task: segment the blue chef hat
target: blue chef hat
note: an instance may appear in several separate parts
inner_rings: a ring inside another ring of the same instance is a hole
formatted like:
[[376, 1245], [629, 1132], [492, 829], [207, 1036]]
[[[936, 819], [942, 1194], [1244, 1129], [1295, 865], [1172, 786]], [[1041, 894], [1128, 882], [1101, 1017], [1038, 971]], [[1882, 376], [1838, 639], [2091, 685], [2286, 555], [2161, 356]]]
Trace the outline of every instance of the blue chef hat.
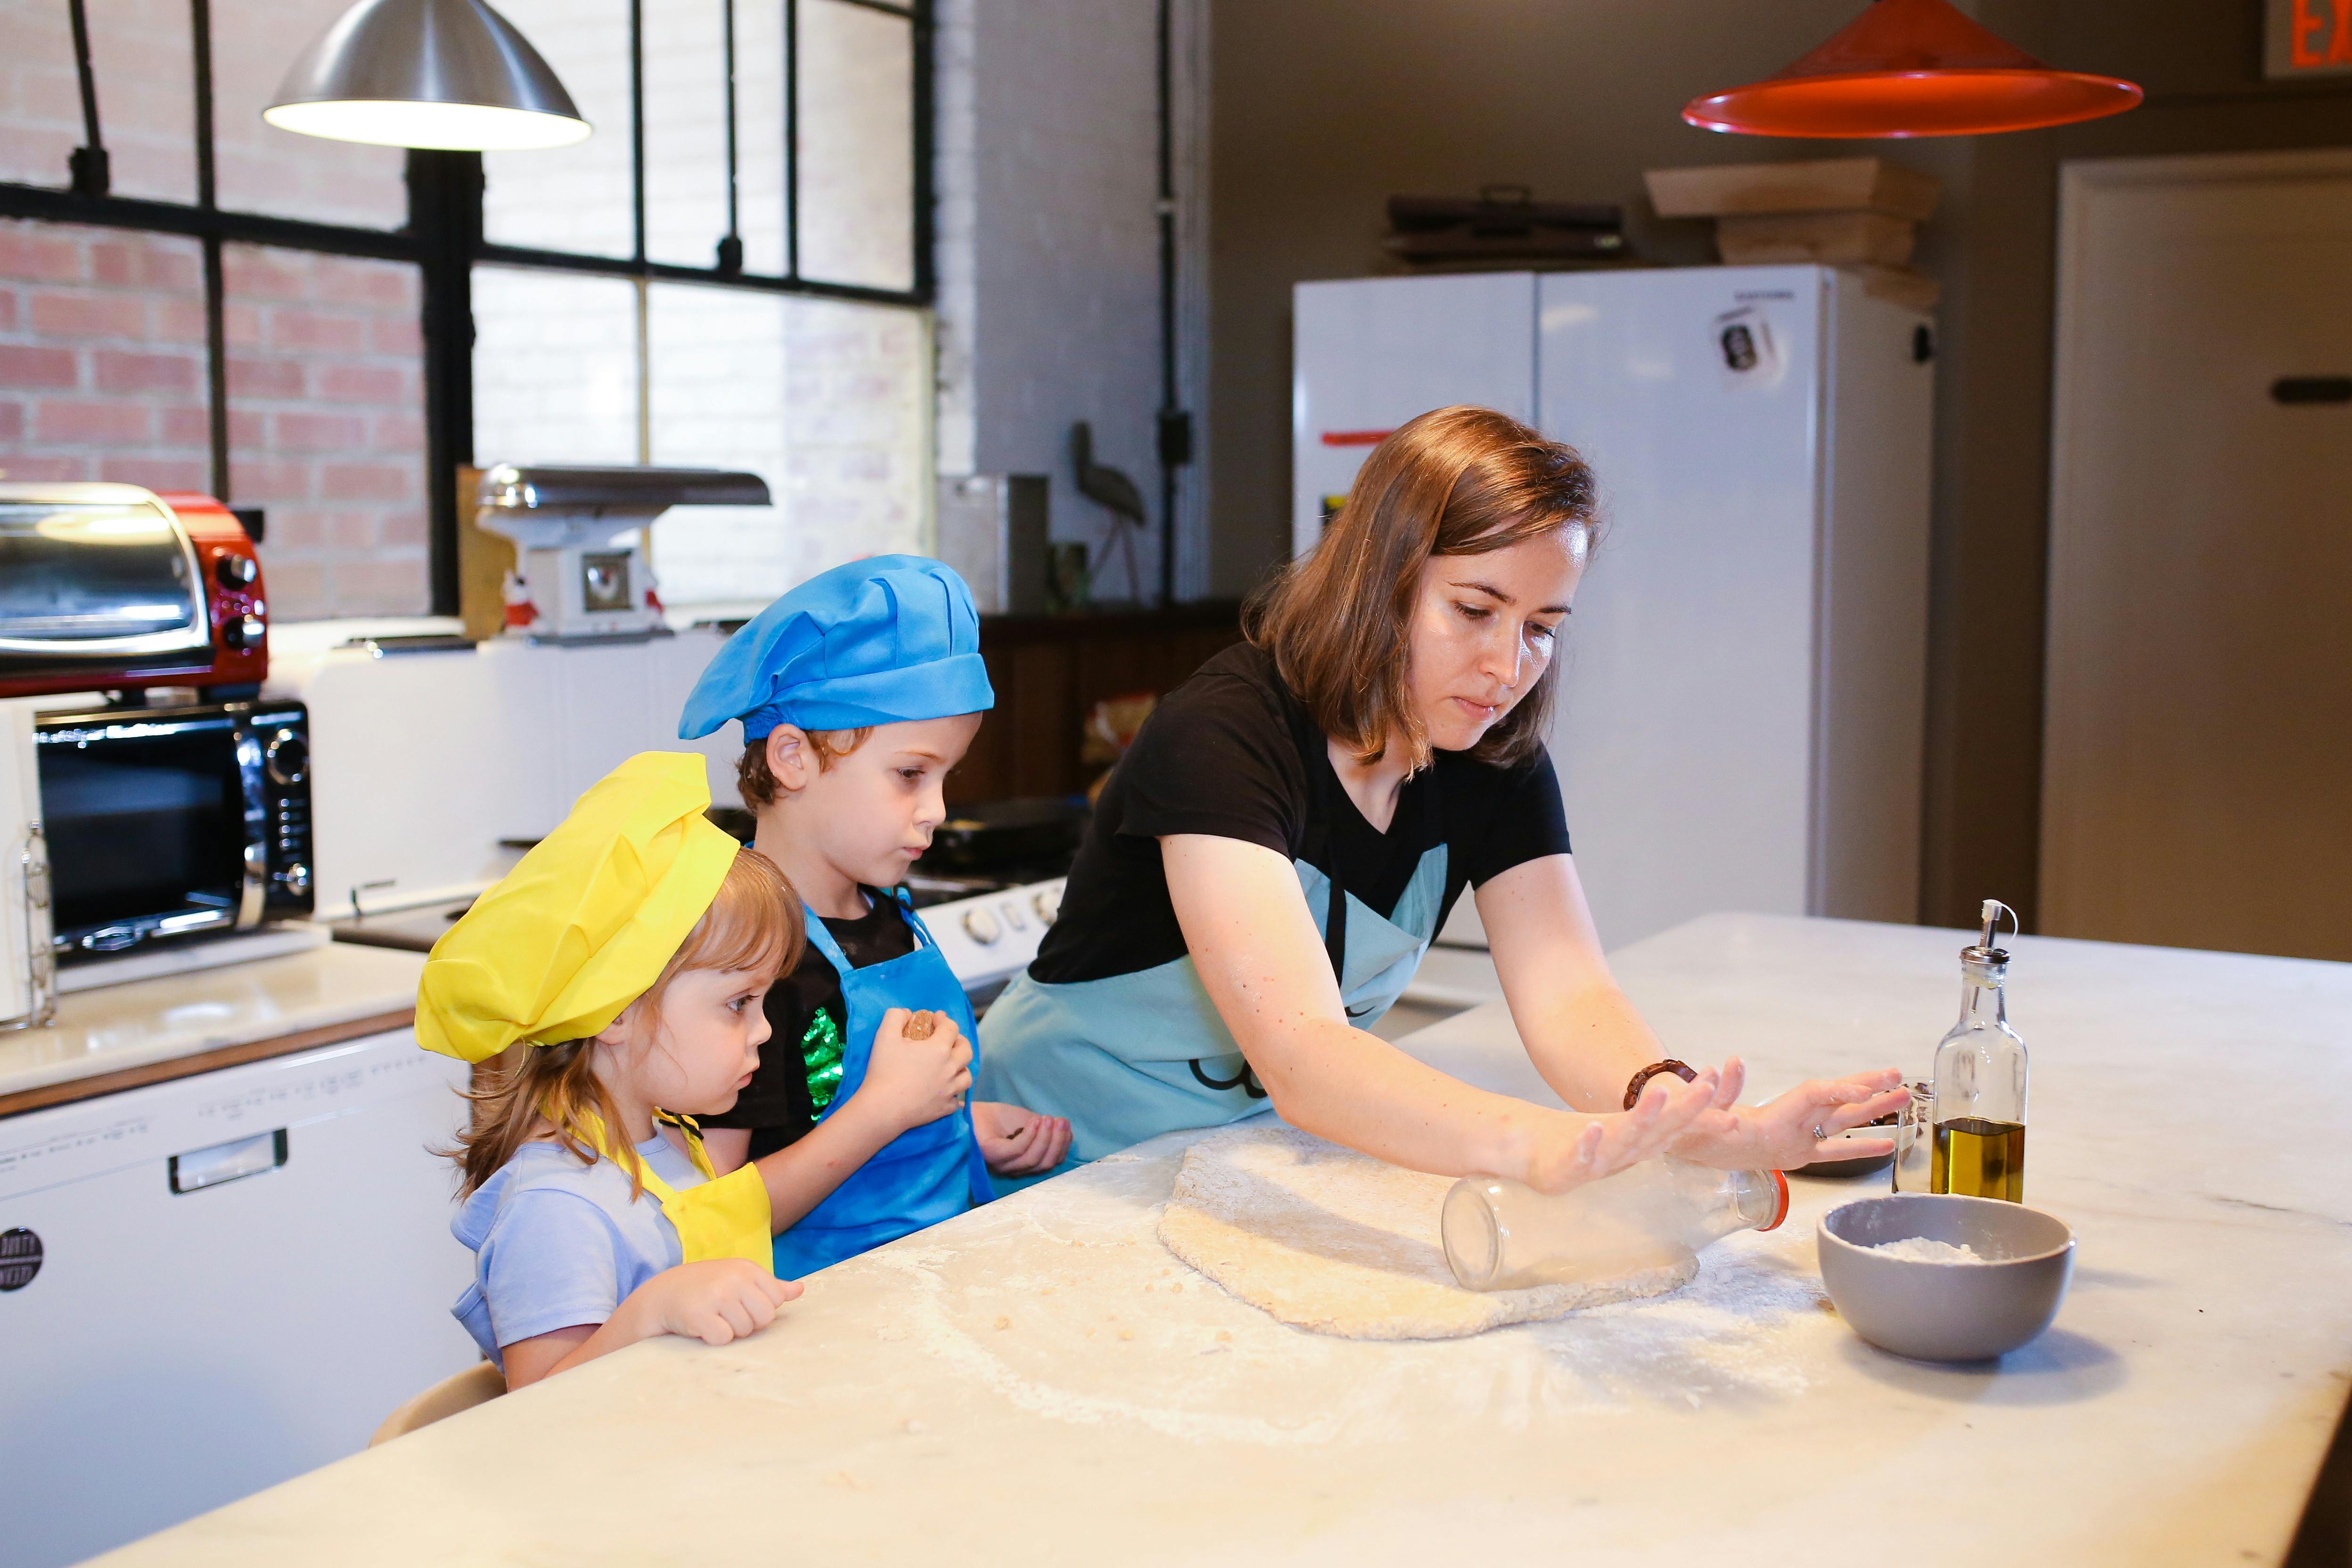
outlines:
[[688, 699], [677, 732], [683, 741], [700, 738], [740, 718], [746, 742], [760, 740], [783, 722], [809, 731], [832, 731], [965, 714], [992, 709], [994, 698], [979, 649], [978, 616], [967, 585], [952, 569], [934, 559], [887, 554], [847, 563], [806, 581], [775, 601], [723, 645]]

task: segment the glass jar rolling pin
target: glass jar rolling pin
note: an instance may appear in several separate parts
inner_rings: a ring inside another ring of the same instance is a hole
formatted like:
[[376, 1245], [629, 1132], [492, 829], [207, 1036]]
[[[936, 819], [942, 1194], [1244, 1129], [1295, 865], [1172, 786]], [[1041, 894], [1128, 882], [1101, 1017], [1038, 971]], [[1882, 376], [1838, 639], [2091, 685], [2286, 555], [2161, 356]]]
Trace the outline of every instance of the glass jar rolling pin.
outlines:
[[2004, 986], [2009, 953], [1994, 945], [1999, 920], [2005, 915], [2016, 931], [2016, 914], [1997, 900], [1982, 903], [1982, 931], [1979, 943], [1962, 951], [1963, 998], [1959, 1021], [1941, 1040], [1935, 1058], [1931, 1192], [2023, 1202], [2029, 1058], [2023, 1042], [2007, 1022]]
[[1645, 1162], [1558, 1195], [1544, 1194], [1513, 1180], [1483, 1176], [1464, 1178], [1450, 1190], [1443, 1206], [1441, 1230], [1445, 1256], [1459, 1283], [1471, 1289], [1496, 1290], [1596, 1280], [1686, 1263], [1705, 1246], [1740, 1228], [1769, 1231], [1784, 1220], [1789, 1207], [1789, 1184], [1777, 1170], [1724, 1171], [1666, 1157]]

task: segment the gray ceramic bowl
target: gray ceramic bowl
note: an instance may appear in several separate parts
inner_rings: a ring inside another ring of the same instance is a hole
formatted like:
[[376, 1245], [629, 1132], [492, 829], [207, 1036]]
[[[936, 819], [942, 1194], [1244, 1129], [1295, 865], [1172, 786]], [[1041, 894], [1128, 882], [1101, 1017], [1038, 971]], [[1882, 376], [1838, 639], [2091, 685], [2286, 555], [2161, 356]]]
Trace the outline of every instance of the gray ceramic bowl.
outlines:
[[[1900, 1355], [1939, 1363], [1994, 1358], [2031, 1341], [2050, 1325], [2065, 1293], [2074, 1262], [2074, 1239], [2068, 1226], [2047, 1214], [2014, 1204], [1974, 1197], [1900, 1194], [1857, 1201], [1832, 1210], [1818, 1227], [1819, 1259], [1825, 1285], [1841, 1315], [1864, 1340]], [[1875, 1245], [1916, 1237], [1969, 1247], [1990, 1263], [1958, 1264], [1915, 1262], [1874, 1251]]]

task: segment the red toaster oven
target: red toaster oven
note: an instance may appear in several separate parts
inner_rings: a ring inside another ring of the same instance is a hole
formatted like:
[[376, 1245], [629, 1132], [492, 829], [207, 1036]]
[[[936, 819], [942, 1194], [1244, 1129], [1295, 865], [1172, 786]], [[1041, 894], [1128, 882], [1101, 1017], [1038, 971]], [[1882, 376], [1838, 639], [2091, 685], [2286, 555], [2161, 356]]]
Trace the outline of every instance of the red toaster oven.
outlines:
[[267, 599], [257, 553], [241, 524], [217, 500], [191, 493], [159, 494], [129, 485], [89, 483], [0, 483], [0, 698], [156, 686], [231, 689], [215, 694], [224, 699], [257, 686], [268, 670]]

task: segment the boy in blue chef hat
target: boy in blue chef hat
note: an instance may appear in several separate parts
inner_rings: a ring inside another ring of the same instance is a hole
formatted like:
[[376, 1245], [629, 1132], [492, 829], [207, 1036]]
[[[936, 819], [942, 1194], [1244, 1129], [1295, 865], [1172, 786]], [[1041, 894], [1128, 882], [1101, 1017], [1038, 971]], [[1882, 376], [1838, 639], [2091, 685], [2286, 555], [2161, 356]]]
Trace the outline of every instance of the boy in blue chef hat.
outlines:
[[722, 1174], [748, 1159], [761, 1163], [774, 1207], [776, 1275], [790, 1279], [944, 1219], [993, 1195], [990, 1172], [1015, 1178], [1051, 1170], [1068, 1150], [1067, 1121], [988, 1101], [967, 1105], [975, 1026], [968, 999], [899, 885], [945, 814], [942, 782], [968, 748], [994, 698], [978, 647], [978, 615], [961, 578], [936, 560], [898, 554], [856, 561], [816, 576], [780, 598], [723, 645], [687, 701], [678, 735], [698, 740], [736, 719], [744, 730], [739, 788], [758, 826], [752, 846], [782, 870], [806, 908], [806, 954], [768, 991], [763, 1005], [773, 1034], [731, 1111], [702, 1120], [713, 1167]]

